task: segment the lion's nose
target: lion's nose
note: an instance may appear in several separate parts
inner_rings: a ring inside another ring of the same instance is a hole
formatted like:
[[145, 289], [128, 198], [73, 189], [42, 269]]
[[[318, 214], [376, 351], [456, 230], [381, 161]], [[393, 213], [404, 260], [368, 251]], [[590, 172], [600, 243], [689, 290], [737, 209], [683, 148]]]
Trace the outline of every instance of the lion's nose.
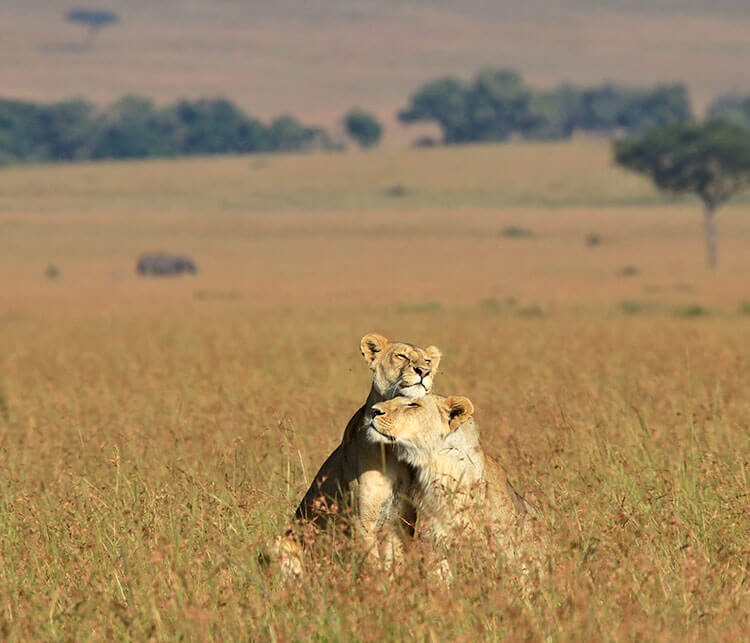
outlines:
[[386, 414], [384, 413], [386, 412], [382, 410], [374, 406], [370, 408], [372, 409], [371, 410], [373, 417]]
[[431, 370], [430, 368], [424, 367], [415, 366], [414, 369], [417, 374], [422, 378], [424, 378], [430, 374]]

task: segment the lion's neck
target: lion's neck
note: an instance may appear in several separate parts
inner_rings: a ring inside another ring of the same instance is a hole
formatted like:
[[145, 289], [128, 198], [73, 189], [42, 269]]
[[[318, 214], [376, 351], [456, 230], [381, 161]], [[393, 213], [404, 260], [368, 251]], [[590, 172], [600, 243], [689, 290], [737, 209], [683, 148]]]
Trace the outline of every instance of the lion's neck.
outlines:
[[365, 402], [365, 407], [367, 411], [373, 405], [391, 398], [388, 398], [379, 391], [378, 391], [373, 382], [367, 398]]
[[486, 494], [485, 467], [485, 455], [479, 443], [478, 432], [471, 419], [432, 449], [415, 451], [408, 460], [414, 469], [416, 486], [415, 501], [422, 515], [427, 517], [426, 528], [438, 539], [446, 537], [452, 529], [464, 527], [463, 523], [469, 516], [468, 512]]
[[371, 409], [373, 405], [386, 400], [387, 398], [379, 392], [373, 384], [365, 402], [349, 423], [345, 432], [344, 441], [351, 439], [358, 434], [363, 440], [366, 439], [364, 429], [369, 423], [372, 417]]

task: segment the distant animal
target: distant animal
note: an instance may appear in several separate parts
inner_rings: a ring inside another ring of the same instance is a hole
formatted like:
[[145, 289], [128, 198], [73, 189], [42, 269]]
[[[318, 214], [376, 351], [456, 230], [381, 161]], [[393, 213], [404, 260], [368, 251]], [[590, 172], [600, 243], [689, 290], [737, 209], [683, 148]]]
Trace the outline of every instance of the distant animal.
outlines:
[[138, 259], [136, 268], [139, 275], [144, 276], [170, 276], [179, 275], [184, 273], [191, 274], [197, 274], [197, 268], [195, 262], [189, 257], [177, 255], [172, 255], [161, 252], [154, 252], [152, 253], [144, 253]]

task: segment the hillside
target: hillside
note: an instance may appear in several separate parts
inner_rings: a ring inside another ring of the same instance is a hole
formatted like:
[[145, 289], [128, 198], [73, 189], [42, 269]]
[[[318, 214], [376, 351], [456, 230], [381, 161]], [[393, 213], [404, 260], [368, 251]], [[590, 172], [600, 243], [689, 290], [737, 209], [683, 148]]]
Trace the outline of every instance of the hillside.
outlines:
[[[747, 89], [746, 63], [750, 54], [750, 6], [740, 0], [724, 0], [705, 7], [694, 1], [626, 2], [611, 10], [589, 0], [569, 2], [564, 10], [550, 0], [534, 0], [519, 7], [509, 2], [496, 3], [483, 0], [426, 2], [364, 1], [345, 3], [322, 0], [311, 5], [300, 0], [250, 4], [236, 0], [167, 0], [160, 2], [104, 0], [95, 6], [116, 10], [121, 23], [102, 31], [92, 47], [85, 44], [85, 30], [64, 20], [62, 15], [77, 3], [50, 4], [41, 0], [9, 0], [0, 7], [0, 85], [3, 95], [48, 100], [79, 94], [104, 103], [131, 91], [164, 100], [185, 96], [228, 95], [254, 114], [265, 118], [286, 110], [329, 127], [353, 104], [367, 106], [388, 120], [420, 83], [447, 72], [468, 76], [482, 65], [516, 66], [533, 85], [548, 86], [564, 81], [591, 83], [611, 80], [633, 84], [649, 84], [661, 81], [686, 81], [699, 110], [718, 92]], [[390, 130], [391, 141], [415, 138], [416, 130], [400, 133]]]

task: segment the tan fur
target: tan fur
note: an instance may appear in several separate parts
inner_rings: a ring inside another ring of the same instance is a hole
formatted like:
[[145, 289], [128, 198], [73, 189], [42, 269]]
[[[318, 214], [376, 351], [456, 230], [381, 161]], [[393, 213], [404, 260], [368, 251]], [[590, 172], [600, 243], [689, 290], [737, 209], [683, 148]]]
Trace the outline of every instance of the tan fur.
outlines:
[[373, 384], [366, 401], [347, 424], [342, 441], [321, 467], [296, 511], [296, 518], [324, 528], [332, 518], [346, 514], [371, 557], [386, 561], [401, 555], [403, 532], [413, 532], [415, 512], [406, 495], [413, 478], [409, 467], [395, 458], [391, 445], [376, 444], [367, 439], [367, 427], [370, 422], [370, 410], [373, 405], [396, 396], [418, 399], [429, 392], [442, 354], [434, 345], [424, 349], [407, 343], [390, 341], [376, 332], [362, 337], [361, 351], [373, 374]]
[[[374, 443], [393, 446], [396, 458], [414, 468], [415, 482], [412, 493], [413, 500], [419, 511], [418, 528], [421, 535], [428, 537], [439, 546], [449, 547], [461, 538], [477, 538], [488, 531], [509, 560], [517, 559], [533, 549], [523, 544], [535, 538], [530, 519], [538, 517], [536, 511], [513, 489], [500, 463], [485, 455], [480, 443], [478, 427], [472, 417], [473, 405], [466, 397], [455, 396], [446, 398], [435, 395], [428, 395], [418, 400], [397, 398], [374, 405], [368, 436]], [[522, 572], [527, 571], [526, 563], [522, 562]]]

